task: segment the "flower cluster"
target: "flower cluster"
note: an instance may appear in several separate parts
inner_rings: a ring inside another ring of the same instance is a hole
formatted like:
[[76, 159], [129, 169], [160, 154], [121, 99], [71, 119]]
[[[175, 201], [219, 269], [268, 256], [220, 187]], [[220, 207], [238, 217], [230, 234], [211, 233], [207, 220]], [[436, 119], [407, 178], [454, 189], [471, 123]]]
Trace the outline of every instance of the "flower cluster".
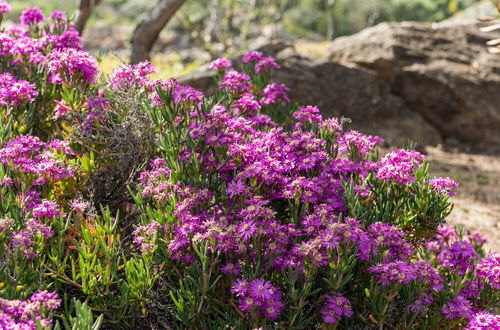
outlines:
[[67, 84], [71, 82], [88, 83], [94, 83], [98, 72], [98, 66], [97, 61], [86, 52], [73, 48], [65, 48], [61, 49], [57, 49], [50, 53], [48, 57], [48, 71], [50, 75], [50, 80], [54, 83], [65, 83]]
[[23, 229], [18, 231], [12, 231], [9, 243], [9, 249], [11, 254], [13, 254], [17, 251], [21, 251], [24, 256], [29, 259], [32, 259], [39, 255], [37, 249], [39, 245], [38, 242], [39, 242], [38, 237], [47, 238], [54, 234], [47, 225], [43, 224], [40, 220], [36, 219], [29, 219], [25, 221]]
[[263, 279], [259, 278], [249, 282], [247, 279], [239, 279], [232, 284], [231, 292], [237, 296], [239, 300], [239, 308], [243, 311], [249, 313], [256, 312], [272, 320], [278, 319], [284, 307], [282, 300], [282, 294], [280, 290], [275, 287], [269, 282]]
[[[152, 161], [151, 168], [141, 174], [141, 195], [159, 211], [169, 204], [177, 222], [166, 229], [168, 251], [171, 258], [185, 267], [196, 265], [199, 253], [193, 246], [210, 242], [207, 251], [222, 258], [218, 270], [225, 277], [243, 276], [233, 284], [232, 293], [238, 297], [241, 311], [275, 319], [261, 306], [267, 304], [250, 290], [254, 283], [245, 279], [257, 263], [262, 275], [295, 269], [304, 274], [311, 270], [329, 268], [339, 272], [343, 265], [356, 263], [365, 265], [378, 290], [399, 290], [418, 286], [409, 311], [423, 316], [430, 308], [440, 308], [444, 318], [452, 319], [449, 312], [457, 308], [454, 304], [478, 297], [479, 287], [472, 281], [459, 277], [463, 284], [456, 299], [443, 306], [435, 306], [435, 295], [459, 284], [450, 270], [459, 269], [459, 276], [465, 276], [467, 270], [474, 271], [478, 256], [474, 249], [484, 243], [481, 237], [469, 235], [463, 243], [455, 232], [447, 234], [444, 226], [439, 229], [445, 234], [426, 239], [430, 256], [426, 258], [417, 257], [421, 242], [412, 235], [411, 228], [396, 226], [389, 212], [384, 223], [380, 217], [356, 219], [342, 214], [350, 211], [345, 198], [345, 182], [350, 182], [358, 198], [368, 205], [378, 192], [372, 185], [389, 184], [400, 194], [417, 198], [407, 191], [409, 186], [423, 187], [428, 192], [429, 185], [438, 191], [450, 194], [449, 186], [437, 188], [439, 180], [417, 178], [417, 172], [425, 157], [414, 150], [395, 150], [377, 162], [369, 160], [372, 152], [382, 139], [355, 131], [343, 131], [343, 121], [333, 118], [324, 120], [318, 108], [313, 106], [299, 107], [293, 114], [294, 121], [289, 131], [265, 115], [265, 111], [289, 100], [286, 86], [272, 83], [255, 86], [252, 78], [256, 65], [265, 58], [259, 52], [250, 52], [243, 57], [243, 62], [249, 65], [250, 72], [238, 72], [222, 59], [213, 62], [211, 67], [219, 72], [221, 90], [231, 95], [230, 102], [213, 103], [205, 112], [203, 100], [196, 92], [175, 82], [164, 84], [171, 94], [157, 95], [155, 105], [162, 107], [171, 98], [176, 106], [177, 117], [172, 125], [162, 129], [187, 135], [191, 143], [177, 146], [177, 152]], [[354, 307], [339, 294], [330, 298], [322, 313], [324, 322], [335, 323], [352, 314]], [[190, 169], [189, 164], [196, 164], [194, 176], [201, 174], [209, 182], [215, 178], [221, 185], [193, 183], [194, 177], [179, 181], [178, 168]], [[273, 286], [260, 278], [257, 283], [264, 290]], [[446, 200], [444, 194], [433, 194], [433, 198]], [[189, 96], [179, 98], [176, 89]], [[279, 303], [281, 314], [287, 309]], [[193, 102], [197, 102], [197, 110], [193, 111]], [[342, 286], [331, 288], [338, 292]]]
[[393, 180], [401, 184], [413, 182], [415, 180], [414, 175], [415, 167], [421, 166], [421, 161], [425, 158], [422, 154], [412, 150], [395, 150], [383, 157], [379, 168], [377, 172], [377, 178], [381, 180]]
[[21, 23], [25, 25], [31, 25], [40, 23], [44, 21], [44, 17], [43, 13], [39, 8], [36, 7], [27, 9], [21, 14], [20, 19]]
[[60, 306], [61, 301], [55, 292], [42, 291], [40, 290], [35, 293], [26, 301], [20, 300], [7, 300], [0, 297], [0, 328], [5, 329], [37, 329], [37, 322], [39, 322], [43, 328], [50, 328], [52, 323], [48, 315]]
[[134, 65], [123, 65], [118, 67], [112, 74], [109, 79], [109, 81], [113, 89], [117, 90], [124, 89], [130, 89], [131, 86], [144, 87], [149, 86], [152, 82], [148, 76], [153, 73], [156, 73], [157, 71], [149, 62], [145, 61]]
[[235, 93], [239, 93], [248, 91], [250, 87], [250, 76], [244, 73], [239, 72], [235, 70], [228, 70], [219, 84], [219, 88], [229, 92]]
[[147, 253], [152, 251], [155, 247], [155, 243], [158, 230], [162, 227], [159, 223], [154, 221], [144, 226], [139, 226], [133, 233], [134, 240], [133, 241], [135, 244], [140, 245], [140, 249], [142, 253]]
[[455, 297], [442, 308], [442, 311], [446, 318], [450, 319], [469, 318], [473, 316], [473, 310], [470, 301], [460, 295]]
[[500, 315], [495, 315], [491, 313], [482, 311], [475, 314], [469, 318], [469, 322], [464, 330], [481, 330], [498, 329], [500, 326]]
[[370, 267], [369, 271], [375, 274], [375, 277], [378, 283], [384, 286], [389, 286], [394, 283], [405, 284], [409, 284], [413, 280], [417, 278], [413, 267], [402, 261], [397, 261], [395, 262], [385, 263], [381, 263]]
[[451, 196], [453, 196], [457, 193], [452, 189], [458, 188], [459, 184], [447, 176], [446, 178], [434, 178], [429, 180], [429, 184], [433, 187], [433, 189], [440, 192], [445, 193]]
[[344, 297], [339, 293], [334, 294], [333, 296], [329, 295], [326, 296], [327, 305], [320, 311], [323, 317], [324, 322], [328, 324], [332, 324], [336, 323], [344, 317], [350, 318], [353, 314], [353, 311], [350, 303], [348, 299]]
[[210, 69], [215, 71], [227, 68], [229, 68], [232, 66], [232, 62], [230, 60], [223, 58], [218, 58], [210, 63], [209, 67]]
[[26, 102], [34, 101], [39, 92], [35, 88], [35, 84], [31, 84], [25, 80], [19, 80], [11, 74], [6, 72], [0, 74], [0, 104], [5, 106], [14, 107]]
[[438, 257], [443, 266], [453, 270], [457, 269], [463, 276], [467, 270], [473, 268], [473, 262], [479, 257], [475, 251], [471, 243], [464, 240], [455, 242], [447, 246], [439, 253]]
[[11, 11], [12, 7], [4, 0], [0, 0], [0, 15], [9, 13]]
[[490, 253], [487, 257], [482, 259], [477, 265], [476, 271], [478, 276], [488, 281], [489, 285], [495, 289], [500, 290], [500, 253]]
[[7, 142], [0, 152], [1, 163], [12, 168], [12, 169], [21, 173], [32, 174], [37, 177], [33, 179], [32, 184], [37, 186], [45, 184], [49, 180], [60, 180], [72, 176], [75, 171], [57, 154], [62, 153], [65, 155], [74, 155], [72, 149], [65, 143], [63, 143], [59, 140], [54, 140], [48, 144], [41, 141], [38, 137], [22, 135]]

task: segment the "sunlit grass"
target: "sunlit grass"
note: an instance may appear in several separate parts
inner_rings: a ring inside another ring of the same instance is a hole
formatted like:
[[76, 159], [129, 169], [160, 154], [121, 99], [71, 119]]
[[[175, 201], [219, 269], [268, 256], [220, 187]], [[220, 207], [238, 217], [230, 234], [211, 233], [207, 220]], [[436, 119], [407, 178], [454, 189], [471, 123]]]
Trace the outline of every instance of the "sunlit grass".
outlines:
[[[182, 59], [180, 55], [174, 52], [166, 56], [162, 54], [153, 55], [151, 62], [158, 70], [158, 73], [151, 75], [151, 78], [156, 79], [168, 79], [172, 77], [179, 77], [195, 70], [204, 63], [200, 61], [196, 61], [188, 63], [185, 63]], [[127, 63], [127, 61], [114, 54], [107, 54], [100, 59], [99, 69], [106, 74], [110, 74], [119, 66]]]

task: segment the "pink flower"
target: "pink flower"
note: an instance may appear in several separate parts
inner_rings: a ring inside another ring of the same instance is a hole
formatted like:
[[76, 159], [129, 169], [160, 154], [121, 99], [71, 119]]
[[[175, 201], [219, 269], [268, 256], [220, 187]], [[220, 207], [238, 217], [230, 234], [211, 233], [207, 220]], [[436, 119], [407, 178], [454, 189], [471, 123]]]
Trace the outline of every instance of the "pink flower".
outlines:
[[332, 296], [330, 295], [326, 295], [327, 304], [321, 311], [322, 316], [324, 322], [330, 324], [334, 324], [341, 320], [344, 317], [352, 317], [353, 313], [351, 305], [348, 299], [344, 297], [339, 293], [337, 293]]
[[457, 188], [460, 185], [449, 177], [443, 178], [438, 178], [434, 178], [429, 180], [429, 184], [433, 187], [433, 190], [438, 191], [442, 193], [447, 194], [450, 196], [454, 196], [456, 193], [453, 189]]
[[6, 1], [2, 0], [0, 0], [0, 15], [2, 14], [6, 14], [10, 12], [12, 8]]
[[223, 58], [218, 58], [210, 63], [209, 67], [210, 69], [215, 71], [220, 70], [225, 68], [229, 68], [232, 66], [232, 62], [230, 60]]
[[31, 25], [43, 22], [44, 18], [43, 12], [39, 8], [35, 7], [33, 8], [29, 8], [22, 12], [21, 16], [20, 17], [21, 23], [25, 25]]

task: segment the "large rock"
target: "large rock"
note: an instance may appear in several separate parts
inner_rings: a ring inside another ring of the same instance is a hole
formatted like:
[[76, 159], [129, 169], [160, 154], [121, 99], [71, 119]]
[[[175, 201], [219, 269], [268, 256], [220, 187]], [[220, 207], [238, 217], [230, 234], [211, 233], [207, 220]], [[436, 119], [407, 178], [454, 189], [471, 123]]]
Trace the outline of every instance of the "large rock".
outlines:
[[411, 111], [418, 113], [439, 132], [445, 141], [456, 141], [476, 147], [491, 149], [500, 145], [500, 56], [487, 53], [485, 45], [489, 39], [498, 38], [499, 34], [480, 32], [478, 24], [460, 24], [448, 22], [443, 24], [415, 23], [384, 23], [351, 36], [338, 39], [330, 45], [328, 60], [334, 62], [351, 63], [368, 69], [389, 85], [392, 93], [400, 97]]
[[[270, 45], [263, 51], [277, 57], [282, 69], [275, 72], [273, 80], [284, 83], [292, 89], [291, 96], [301, 104], [318, 105], [325, 116], [344, 116], [352, 119], [352, 128], [385, 137], [390, 144], [400, 145], [406, 140], [410, 139], [422, 145], [446, 142], [481, 150], [500, 147], [500, 56], [486, 53], [485, 44], [488, 39], [495, 38], [493, 34], [482, 33], [476, 25], [409, 23], [384, 23], [351, 36], [340, 38], [329, 44], [326, 60], [299, 55], [293, 48], [286, 45]], [[209, 72], [202, 70], [184, 78], [184, 82], [205, 91], [214, 90], [213, 79]]]

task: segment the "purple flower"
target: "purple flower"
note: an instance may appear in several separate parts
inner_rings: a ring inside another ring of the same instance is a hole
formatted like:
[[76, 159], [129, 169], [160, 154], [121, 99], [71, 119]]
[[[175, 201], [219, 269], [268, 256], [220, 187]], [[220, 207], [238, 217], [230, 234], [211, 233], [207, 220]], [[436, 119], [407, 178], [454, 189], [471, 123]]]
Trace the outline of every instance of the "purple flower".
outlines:
[[460, 185], [449, 177], [443, 178], [438, 178], [434, 178], [429, 180], [429, 184], [433, 187], [433, 190], [446, 194], [450, 196], [454, 196], [456, 193], [453, 189], [457, 188]]
[[63, 153], [67, 155], [75, 155], [75, 153], [71, 148], [69, 145], [69, 141], [63, 141], [58, 139], [54, 139], [52, 140], [51, 140], [49, 145], [54, 151]]
[[234, 282], [231, 288], [231, 292], [237, 296], [246, 296], [249, 288], [249, 284], [248, 280], [244, 279], [237, 279], [236, 282]]
[[395, 150], [390, 153], [380, 160], [380, 165], [376, 175], [379, 180], [393, 180], [401, 184], [409, 183], [415, 181], [414, 174], [416, 166], [420, 166], [424, 157], [421, 153], [411, 150]]
[[39, 290], [37, 292], [33, 294], [30, 298], [30, 302], [35, 303], [48, 309], [53, 310], [57, 309], [61, 304], [61, 301], [58, 296], [56, 292], [52, 292]]
[[425, 313], [427, 310], [429, 305], [431, 305], [434, 300], [432, 294], [426, 293], [422, 293], [415, 301], [414, 303], [410, 304], [409, 308], [412, 312], [417, 313]]
[[226, 193], [232, 198], [237, 195], [241, 195], [244, 191], [245, 190], [245, 186], [243, 182], [240, 180], [236, 180], [238, 181], [233, 181], [229, 183], [226, 189]]
[[266, 317], [274, 321], [275, 320], [280, 316], [284, 308], [284, 304], [279, 300], [268, 300], [267, 302], [263, 304], [260, 308], [260, 312]]
[[156, 245], [156, 241], [157, 235], [159, 229], [163, 229], [165, 228], [158, 223], [159, 222], [153, 221], [145, 225], [141, 225], [136, 228], [132, 234], [134, 238], [133, 242], [138, 245], [140, 245], [140, 249], [142, 253], [148, 253], [153, 251]]
[[249, 290], [248, 292], [250, 296], [254, 298], [262, 301], [270, 299], [273, 295], [273, 288], [271, 284], [263, 279], [255, 279], [250, 285]]
[[389, 251], [386, 256], [386, 260], [395, 259], [395, 260], [406, 259], [413, 254], [413, 247], [410, 243], [406, 241], [404, 233], [399, 227], [385, 223], [378, 222], [372, 224], [367, 228], [372, 241], [373, 249], [375, 253], [380, 253], [381, 250], [385, 248]]
[[55, 49], [69, 48], [82, 49], [83, 45], [82, 38], [72, 25], [69, 25], [65, 31], [59, 35], [53, 35], [51, 39], [51, 43], [52, 43]]
[[23, 300], [9, 300], [0, 298], [0, 329], [36, 329], [37, 327], [35, 321], [36, 319], [40, 323], [43, 328], [51, 328], [50, 314], [60, 306], [61, 302], [56, 293], [38, 290], [31, 298], [25, 301]]
[[33, 216], [37, 217], [38, 218], [46, 217], [51, 218], [59, 215], [58, 205], [56, 202], [49, 200], [44, 199], [37, 205], [33, 208]]
[[61, 302], [56, 293], [39, 290], [32, 297], [25, 301], [21, 300], [9, 300], [0, 298], [0, 329], [36, 329], [37, 327], [35, 320], [41, 323], [42, 328], [51, 328], [50, 314], [60, 306]]
[[342, 125], [337, 118], [328, 118], [330, 119], [323, 120], [320, 124], [320, 128], [330, 132], [340, 132], [342, 129]]
[[250, 296], [245, 296], [241, 298], [240, 299], [240, 308], [242, 311], [249, 312], [253, 309], [257, 307], [259, 307], [259, 302], [254, 298]]
[[375, 278], [377, 281], [377, 283], [383, 286], [389, 286], [393, 283], [404, 284], [409, 284], [413, 280], [417, 278], [414, 268], [405, 262], [401, 261], [395, 261], [397, 262], [384, 263], [380, 263], [376, 265], [369, 267], [368, 270], [373, 273], [375, 273]]
[[131, 86], [136, 86], [136, 88], [147, 87], [151, 85], [152, 83], [148, 76], [153, 73], [157, 72], [156, 68], [147, 61], [146, 61], [133, 65], [123, 65], [116, 68], [114, 72], [110, 75], [109, 81], [114, 90], [126, 89], [130, 89]]
[[261, 107], [260, 103], [256, 100], [254, 95], [250, 93], [244, 93], [234, 104], [235, 113], [236, 115], [240, 114], [251, 115], [256, 114], [261, 108]]
[[94, 58], [84, 51], [72, 48], [65, 48], [61, 49], [57, 49], [51, 52], [48, 56], [48, 71], [50, 75], [50, 78], [53, 83], [83, 83], [87, 84], [95, 82], [98, 72], [98, 64]]
[[0, 14], [6, 14], [10, 12], [12, 8], [6, 1], [2, 0], [0, 0]]
[[251, 85], [250, 78], [247, 74], [232, 69], [227, 71], [226, 71], [218, 87], [224, 90], [229, 92], [236, 93], [247, 92], [250, 88]]
[[339, 293], [335, 293], [334, 295], [330, 296], [331, 295], [326, 296], [327, 305], [321, 310], [322, 317], [325, 323], [330, 324], [334, 324], [341, 320], [344, 317], [352, 317], [353, 313], [351, 305], [348, 299], [344, 297]]
[[21, 17], [20, 15], [20, 20], [22, 24], [27, 25], [37, 24], [38, 23], [43, 22], [44, 18], [43, 12], [39, 8], [35, 7], [33, 8], [29, 8], [22, 12]]
[[69, 202], [69, 206], [70, 206], [72, 211], [77, 212], [83, 212], [89, 208], [90, 207], [90, 203], [81, 199], [75, 199]]
[[304, 123], [308, 123], [311, 124], [316, 123], [320, 124], [322, 121], [322, 117], [319, 108], [315, 106], [304, 106], [306, 107], [302, 107], [297, 111], [293, 113], [293, 117], [300, 122]]
[[500, 253], [490, 253], [489, 255], [481, 260], [476, 267], [477, 276], [487, 280], [491, 287], [495, 289], [500, 290]]
[[172, 94], [173, 99], [176, 104], [187, 103], [196, 103], [201, 102], [201, 101], [203, 97], [203, 93], [200, 91], [189, 86], [177, 86], [174, 90]]
[[257, 63], [254, 70], [256, 74], [258, 74], [264, 71], [269, 71], [273, 69], [280, 69], [280, 67], [272, 56], [267, 56], [269, 57], [262, 57]]
[[52, 20], [57, 21], [66, 21], [67, 19], [65, 12], [61, 10], [55, 10], [51, 12], [50, 17]]
[[46, 225], [42, 223], [38, 220], [32, 219], [27, 219], [24, 224], [24, 229], [17, 231], [13, 231], [10, 238], [9, 245], [10, 251], [20, 249], [25, 257], [32, 259], [38, 255], [35, 249], [38, 241], [37, 237], [48, 238], [54, 234]]
[[227, 262], [221, 267], [221, 271], [226, 275], [238, 275], [241, 271], [241, 266], [239, 263]]
[[256, 232], [256, 226], [254, 222], [250, 220], [249, 220], [242, 222], [238, 227], [237, 231], [241, 239], [246, 240], [250, 239]]
[[443, 279], [440, 275], [437, 269], [431, 266], [431, 262], [427, 260], [425, 261], [418, 261], [412, 264], [415, 269], [415, 273], [417, 277], [421, 282], [429, 284], [432, 290], [438, 291], [442, 291], [444, 286], [443, 285]]
[[473, 314], [472, 307], [470, 301], [466, 299], [459, 295], [453, 298], [448, 304], [444, 306], [441, 310], [445, 317], [445, 318], [450, 319], [468, 318], [474, 315]]
[[0, 76], [0, 105], [3, 105], [11, 107], [17, 106], [24, 102], [29, 101], [34, 101], [38, 94], [35, 84], [31, 84], [25, 80], [17, 80], [12, 74], [8, 73], [2, 73]]
[[486, 311], [481, 311], [476, 313], [471, 317], [470, 317], [466, 327], [463, 329], [468, 330], [491, 330], [500, 329], [500, 315], [495, 315]]
[[438, 260], [442, 263], [444, 267], [454, 270], [456, 269], [459, 271], [460, 275], [464, 275], [468, 269], [472, 269], [474, 261], [479, 257], [475, 251], [474, 248], [470, 242], [462, 240], [463, 241], [457, 241], [451, 244], [444, 247], [438, 256]]
[[211, 62], [209, 66], [209, 69], [216, 71], [219, 70], [226, 68], [230, 68], [232, 65], [232, 61], [224, 58], [217, 58], [217, 59]]
[[287, 93], [290, 89], [284, 85], [275, 83], [270, 83], [263, 89], [262, 94], [262, 98], [260, 99], [260, 103], [268, 105], [281, 102], [285, 102], [287, 103], [291, 101]]
[[239, 297], [239, 306], [242, 311], [247, 312], [258, 310], [261, 315], [270, 319], [273, 320], [277, 319], [281, 314], [284, 308], [284, 304], [283, 304], [280, 290], [271, 285], [271, 284], [263, 279], [259, 278], [249, 283], [246, 279], [238, 279], [232, 286], [231, 292]]
[[339, 140], [339, 153], [348, 152], [346, 151], [356, 150], [357, 154], [361, 156], [365, 155], [372, 151], [376, 145], [382, 143], [384, 140], [381, 138], [375, 136], [365, 135], [359, 132], [355, 131], [348, 131], [343, 134]]
[[263, 59], [264, 57], [262, 52], [258, 51], [250, 51], [243, 55], [242, 60], [243, 63], [257, 62]]
[[72, 110], [72, 108], [67, 105], [64, 100], [59, 101], [55, 100], [56, 105], [54, 108], [54, 115], [52, 118], [52, 120], [56, 121], [57, 120], [64, 115]]

